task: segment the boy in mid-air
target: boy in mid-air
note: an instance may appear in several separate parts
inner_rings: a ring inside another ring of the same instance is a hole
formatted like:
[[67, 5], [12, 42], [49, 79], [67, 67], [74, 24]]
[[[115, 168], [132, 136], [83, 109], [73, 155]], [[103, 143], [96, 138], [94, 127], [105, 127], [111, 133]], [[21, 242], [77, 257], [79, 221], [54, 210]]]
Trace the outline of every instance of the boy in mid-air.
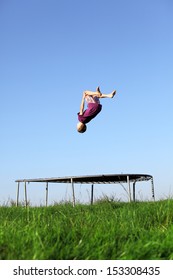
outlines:
[[[78, 114], [78, 119], [79, 121], [77, 125], [77, 130], [79, 133], [83, 133], [85, 132], [87, 128], [86, 123], [90, 122], [93, 118], [95, 118], [97, 114], [101, 111], [102, 107], [102, 106], [99, 99], [102, 98], [113, 98], [116, 93], [116, 90], [115, 90], [109, 94], [105, 94], [101, 93], [100, 89], [101, 88], [97, 87], [96, 92], [88, 91], [84, 91], [81, 104], [80, 107], [80, 111]], [[84, 112], [85, 100], [87, 103], [87, 108]]]

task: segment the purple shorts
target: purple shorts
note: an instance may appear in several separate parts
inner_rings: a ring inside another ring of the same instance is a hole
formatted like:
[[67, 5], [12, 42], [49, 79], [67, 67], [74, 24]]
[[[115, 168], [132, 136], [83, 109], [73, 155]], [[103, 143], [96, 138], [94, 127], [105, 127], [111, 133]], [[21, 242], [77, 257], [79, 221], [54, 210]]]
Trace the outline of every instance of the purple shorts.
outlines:
[[83, 123], [85, 124], [91, 121], [101, 110], [102, 109], [102, 105], [97, 103], [88, 103], [88, 107], [87, 108], [84, 112], [83, 115], [79, 115], [79, 112], [78, 115], [78, 120]]

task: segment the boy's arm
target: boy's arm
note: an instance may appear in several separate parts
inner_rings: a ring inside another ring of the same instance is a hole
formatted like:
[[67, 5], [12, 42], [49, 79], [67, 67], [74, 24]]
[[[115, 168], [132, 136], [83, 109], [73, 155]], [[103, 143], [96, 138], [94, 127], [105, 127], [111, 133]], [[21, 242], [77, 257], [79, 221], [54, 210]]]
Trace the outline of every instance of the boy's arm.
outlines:
[[80, 107], [80, 111], [79, 114], [82, 115], [84, 110], [85, 100], [85, 94], [84, 92], [82, 99]]

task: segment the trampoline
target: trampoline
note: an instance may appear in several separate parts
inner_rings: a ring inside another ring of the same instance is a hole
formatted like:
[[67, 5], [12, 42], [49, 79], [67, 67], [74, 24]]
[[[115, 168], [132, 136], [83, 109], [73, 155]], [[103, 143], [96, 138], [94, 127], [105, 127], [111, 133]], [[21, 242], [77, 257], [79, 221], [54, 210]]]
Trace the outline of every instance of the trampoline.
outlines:
[[[48, 188], [50, 183], [70, 183], [72, 188], [73, 207], [76, 203], [75, 194], [75, 187], [74, 189], [75, 184], [90, 184], [91, 186], [91, 194], [90, 203], [93, 204], [94, 198], [94, 185], [97, 184], [121, 184], [126, 183], [127, 185], [127, 190], [129, 202], [136, 201], [135, 186], [137, 182], [146, 181], [150, 181], [151, 183], [151, 195], [153, 200], [155, 200], [154, 187], [153, 176], [145, 174], [103, 174], [101, 175], [95, 175], [77, 176], [57, 177], [47, 178], [25, 179], [19, 179], [15, 181], [17, 183], [16, 206], [20, 205], [19, 204], [19, 200], [20, 184], [23, 183], [24, 185], [24, 194], [25, 206], [29, 205], [28, 204], [27, 193], [27, 183], [45, 183], [46, 185], [45, 205], [47, 206], [48, 204]], [[132, 187], [132, 193], [131, 190], [131, 183], [133, 184]]]

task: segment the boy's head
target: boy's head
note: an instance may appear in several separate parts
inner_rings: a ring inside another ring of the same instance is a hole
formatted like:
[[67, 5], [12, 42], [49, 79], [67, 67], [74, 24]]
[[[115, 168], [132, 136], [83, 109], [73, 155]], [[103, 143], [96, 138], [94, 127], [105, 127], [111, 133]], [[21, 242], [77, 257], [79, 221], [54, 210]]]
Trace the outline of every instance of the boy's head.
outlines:
[[77, 131], [80, 133], [84, 133], [86, 131], [87, 127], [84, 123], [80, 122], [77, 124]]

